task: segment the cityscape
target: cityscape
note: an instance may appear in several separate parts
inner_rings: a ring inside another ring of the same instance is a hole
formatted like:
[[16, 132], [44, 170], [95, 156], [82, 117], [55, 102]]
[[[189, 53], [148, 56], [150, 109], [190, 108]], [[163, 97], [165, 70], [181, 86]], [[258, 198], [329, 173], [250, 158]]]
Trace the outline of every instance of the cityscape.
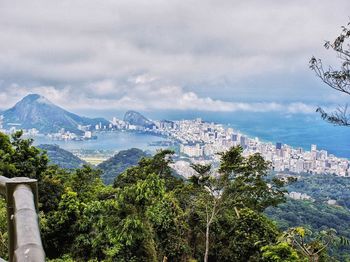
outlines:
[[71, 262], [75, 261], [188, 262], [350, 262], [350, 1], [230, 1], [95, 1], [17, 1], [1, 1], [0, 17], [0, 261]]
[[[59, 132], [46, 134], [47, 138], [54, 140], [83, 140], [98, 139], [99, 132], [125, 131], [132, 132], [141, 132], [160, 136], [166, 138], [171, 141], [160, 141], [151, 145], [160, 147], [175, 146], [178, 156], [172, 166], [181, 176], [188, 177], [193, 175], [193, 170], [190, 166], [191, 163], [210, 163], [215, 167], [219, 163], [220, 157], [219, 153], [223, 152], [234, 146], [241, 146], [243, 149], [243, 155], [246, 156], [257, 153], [261, 154], [265, 159], [271, 163], [272, 170], [276, 172], [289, 173], [333, 174], [339, 176], [349, 176], [350, 172], [350, 165], [349, 160], [345, 158], [341, 158], [329, 153], [325, 150], [318, 150], [316, 145], [310, 145], [310, 149], [306, 150], [300, 147], [296, 148], [278, 141], [274, 143], [262, 141], [258, 137], [252, 138], [229, 127], [224, 127], [224, 125], [204, 121], [199, 118], [192, 120], [168, 121], [170, 120], [154, 121], [152, 125], [147, 126], [132, 124], [126, 121], [113, 117], [108, 126], [100, 123], [95, 126], [83, 126], [79, 125], [78, 129], [82, 131], [82, 135], [78, 135], [72, 132], [66, 131], [62, 128]], [[15, 124], [9, 129], [3, 129], [1, 115], [0, 118], [0, 132], [10, 134], [18, 130], [19, 126]], [[43, 136], [36, 128], [24, 130], [24, 135], [30, 137]], [[111, 155], [110, 151], [105, 158], [99, 150], [96, 154], [97, 158], [103, 160]], [[79, 150], [72, 153], [80, 157], [84, 157], [84, 152]], [[88, 157], [96, 158], [93, 154], [93, 152], [89, 152]]]

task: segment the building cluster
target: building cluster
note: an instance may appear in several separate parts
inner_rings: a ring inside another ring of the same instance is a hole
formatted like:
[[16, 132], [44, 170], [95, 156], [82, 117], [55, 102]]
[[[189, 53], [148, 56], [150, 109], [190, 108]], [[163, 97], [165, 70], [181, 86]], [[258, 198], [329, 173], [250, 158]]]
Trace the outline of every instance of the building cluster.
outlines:
[[260, 141], [258, 138], [250, 138], [230, 128], [226, 128], [220, 124], [205, 122], [200, 119], [195, 120], [189, 120], [175, 121], [165, 127], [157, 124], [157, 132], [164, 134], [178, 141], [180, 149], [180, 154], [188, 157], [192, 161], [208, 160], [219, 162], [219, 157], [218, 153], [228, 150], [230, 147], [239, 145], [244, 149], [243, 154], [247, 156], [255, 153], [259, 153], [263, 156], [265, 160], [270, 161], [274, 170], [280, 172], [306, 173], [323, 174], [321, 173], [335, 174], [339, 176], [350, 176], [350, 171], [349, 160], [337, 157], [324, 150], [318, 150], [316, 145], [311, 145], [310, 152], [301, 148], [295, 148], [279, 142], [275, 144]]
[[[94, 127], [88, 126], [78, 126], [78, 129], [84, 134], [79, 136], [63, 129], [58, 132], [53, 134], [49, 134], [50, 138], [60, 140], [84, 140], [97, 138], [93, 134], [94, 131], [104, 131], [123, 130], [148, 132], [170, 138], [178, 144], [180, 156], [188, 162], [205, 162], [217, 164], [220, 157], [218, 153], [226, 151], [233, 146], [241, 146], [243, 149], [243, 155], [246, 156], [256, 153], [260, 153], [266, 160], [271, 162], [273, 170], [280, 172], [307, 173], [312, 173], [319, 174], [324, 173], [335, 174], [339, 176], [350, 176], [350, 171], [349, 160], [344, 158], [339, 158], [331, 154], [324, 150], [318, 150], [316, 145], [311, 145], [310, 152], [301, 148], [294, 148], [288, 145], [278, 142], [275, 144], [260, 141], [258, 138], [251, 138], [231, 128], [227, 128], [220, 124], [205, 122], [200, 119], [191, 120], [171, 121], [166, 120], [158, 121], [154, 121], [153, 127], [145, 127], [133, 125], [114, 117], [108, 126], [104, 126], [100, 123]], [[183, 173], [190, 173], [192, 170], [189, 164], [182, 162], [177, 164], [177, 168]], [[9, 130], [2, 130], [2, 125], [3, 119], [0, 115], [0, 131], [7, 133], [12, 133], [18, 129], [15, 125]], [[39, 134], [35, 128], [28, 130], [24, 130], [26, 135], [33, 136]]]
[[23, 132], [24, 137], [28, 137], [45, 136], [53, 140], [83, 140], [96, 139], [96, 136], [93, 135], [93, 132], [98, 131], [107, 130], [112, 127], [111, 123], [109, 127], [104, 126], [100, 123], [95, 126], [88, 125], [84, 126], [78, 124], [77, 129], [82, 132], [78, 133], [69, 131], [62, 128], [57, 132], [47, 133], [49, 134], [43, 134], [39, 132], [36, 128], [25, 129], [21, 127], [21, 124], [17, 123], [12, 123], [8, 124], [9, 128], [5, 129], [3, 125], [3, 116], [0, 115], [0, 132], [10, 135], [20, 130]]
[[297, 200], [308, 200], [313, 202], [315, 200], [312, 197], [306, 194], [298, 192], [292, 191], [293, 192], [289, 192], [288, 195], [291, 198]]
[[38, 135], [39, 133], [39, 132], [36, 128], [26, 129], [19, 128], [19, 126], [14, 125], [12, 126], [8, 129], [4, 129], [3, 126], [0, 120], [0, 132], [1, 132], [8, 135], [14, 134], [16, 132], [21, 130], [22, 131], [24, 136], [27, 137], [34, 137]]

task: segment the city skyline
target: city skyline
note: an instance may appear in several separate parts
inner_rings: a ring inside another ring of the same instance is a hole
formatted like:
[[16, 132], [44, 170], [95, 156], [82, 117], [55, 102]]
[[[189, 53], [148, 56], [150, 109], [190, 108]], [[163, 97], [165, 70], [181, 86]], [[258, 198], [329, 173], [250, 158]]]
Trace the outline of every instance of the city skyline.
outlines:
[[[319, 150], [316, 144], [311, 144], [309, 150], [298, 147], [294, 147], [279, 141], [262, 141], [257, 137], [253, 138], [230, 127], [225, 127], [221, 124], [203, 121], [199, 118], [192, 120], [168, 121], [170, 120], [156, 120], [152, 122], [151, 126], [144, 126], [135, 124], [113, 117], [108, 126], [104, 125], [100, 123], [95, 126], [85, 126], [79, 125], [79, 130], [83, 131], [83, 135], [79, 135], [62, 129], [56, 133], [50, 133], [45, 135], [51, 142], [60, 141], [81, 141], [99, 138], [93, 135], [95, 133], [121, 130], [134, 132], [139, 131], [172, 139], [179, 151], [179, 155], [180, 159], [173, 164], [173, 168], [180, 174], [187, 177], [193, 173], [190, 163], [202, 163], [217, 165], [220, 161], [220, 155], [217, 153], [222, 153], [235, 146], [241, 146], [243, 151], [242, 155], [247, 157], [253, 154], [258, 153], [267, 161], [271, 162], [271, 169], [277, 172], [290, 173], [334, 174], [338, 176], [350, 176], [350, 164], [349, 159], [330, 154], [324, 149]], [[33, 128], [28, 130], [24, 130], [24, 135], [30, 137], [43, 136], [37, 129]], [[19, 126], [14, 126], [7, 130], [2, 128], [2, 119], [0, 115], [0, 131], [9, 134], [16, 132]], [[98, 151], [105, 149], [102, 146]], [[184, 158], [189, 161], [183, 161]]]

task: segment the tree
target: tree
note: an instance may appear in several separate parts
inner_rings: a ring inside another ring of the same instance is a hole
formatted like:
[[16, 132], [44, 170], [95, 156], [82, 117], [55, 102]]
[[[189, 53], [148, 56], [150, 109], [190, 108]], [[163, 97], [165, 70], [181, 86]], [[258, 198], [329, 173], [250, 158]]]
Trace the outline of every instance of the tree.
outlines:
[[258, 154], [251, 155], [246, 158], [242, 156], [243, 149], [240, 147], [233, 147], [229, 150], [221, 154], [220, 166], [218, 170], [219, 173], [214, 176], [211, 172], [211, 165], [191, 165], [197, 174], [191, 177], [190, 182], [194, 185], [193, 195], [195, 210], [197, 214], [205, 224], [205, 244], [204, 261], [208, 262], [210, 241], [211, 227], [216, 220], [222, 215], [222, 212], [230, 209], [235, 211], [236, 217], [240, 218], [240, 209], [248, 208], [255, 212], [259, 213], [269, 206], [276, 205], [285, 200], [284, 191], [280, 189], [284, 184], [279, 179], [274, 179], [268, 183], [265, 179], [270, 165]]
[[114, 215], [108, 215], [109, 222], [106, 223], [106, 227], [115, 226], [111, 228], [111, 232], [105, 235], [112, 236], [111, 240], [106, 249], [109, 258], [121, 261], [160, 261], [165, 257], [172, 261], [178, 259], [187, 255], [189, 249], [186, 238], [187, 228], [184, 218], [185, 214], [180, 206], [175, 193], [172, 191], [177, 187], [183, 185], [183, 181], [172, 176], [172, 171], [168, 165], [171, 161], [170, 157], [173, 152], [168, 150], [164, 150], [159, 152], [153, 157], [141, 159], [138, 165], [130, 168], [116, 178], [114, 184], [116, 201], [119, 207], [119, 211], [115, 209]]
[[280, 238], [280, 240], [285, 241], [289, 244], [296, 249], [311, 262], [328, 261], [328, 256], [326, 252], [327, 248], [331, 245], [338, 241], [343, 244], [347, 242], [347, 240], [343, 238], [338, 238], [336, 235], [337, 232], [333, 229], [324, 230], [319, 232], [312, 239], [312, 232], [302, 227], [296, 227], [288, 229], [286, 232], [284, 232]]
[[263, 251], [262, 257], [264, 262], [301, 262], [302, 260], [299, 256], [295, 249], [290, 246], [287, 242], [280, 242], [279, 244], [273, 245], [264, 246], [261, 250]]
[[[340, 35], [332, 42], [328, 41], [323, 45], [327, 49], [331, 49], [336, 52], [337, 55], [340, 60], [341, 64], [339, 69], [333, 69], [330, 65], [327, 70], [324, 67], [321, 59], [317, 59], [314, 57], [311, 58], [309, 63], [310, 67], [323, 82], [327, 85], [333, 89], [342, 93], [346, 95], [350, 95], [350, 47], [349, 43], [350, 35], [350, 23], [348, 23], [347, 26], [343, 26]], [[329, 113], [325, 112], [320, 106], [316, 111], [320, 113], [322, 118], [327, 121], [333, 124], [343, 126], [350, 126], [350, 115], [348, 109], [348, 104], [338, 107], [335, 112]]]
[[6, 203], [4, 199], [0, 198], [0, 257], [4, 259], [8, 259], [8, 241], [7, 214]]
[[267, 180], [267, 176], [270, 169], [270, 163], [264, 160], [264, 158], [258, 153], [250, 155], [246, 158], [242, 156], [243, 148], [239, 146], [237, 147], [233, 147], [226, 152], [220, 154], [221, 156], [220, 166], [218, 171], [222, 178], [222, 183], [227, 184], [226, 190], [222, 193], [227, 195], [226, 199], [230, 200], [230, 205], [239, 208], [247, 207], [259, 212], [263, 212], [268, 206], [275, 206], [285, 201], [285, 191], [282, 187], [286, 184], [281, 180], [276, 177], [269, 181]]
[[183, 183], [180, 178], [175, 177], [172, 170], [169, 165], [172, 161], [171, 157], [175, 152], [171, 150], [160, 150], [152, 157], [145, 157], [140, 160], [137, 166], [129, 168], [121, 174], [115, 178], [113, 186], [121, 188], [131, 183], [135, 183], [138, 179], [142, 179], [146, 178], [149, 174], [157, 174], [159, 177], [164, 179], [166, 184], [165, 184], [167, 191], [174, 190], [177, 186], [181, 186]]
[[15, 177], [28, 177], [37, 179], [41, 179], [42, 175], [46, 171], [48, 164], [48, 158], [46, 154], [36, 147], [32, 146], [33, 140], [31, 139], [22, 139], [23, 131], [18, 131], [10, 137], [0, 132], [0, 175], [5, 176], [10, 178]]
[[[284, 200], [283, 182], [275, 179], [267, 180], [269, 165], [259, 154], [242, 157], [242, 148], [234, 147], [221, 155], [221, 161], [218, 173], [214, 175], [210, 165], [191, 165], [198, 172], [188, 182], [174, 177], [174, 172], [170, 167], [172, 151], [166, 150], [158, 152], [155, 156], [141, 159], [138, 165], [128, 169], [115, 179], [113, 187], [102, 184], [99, 171], [88, 166], [75, 170], [64, 170], [56, 166], [48, 166], [46, 154], [32, 146], [32, 140], [24, 140], [19, 133], [11, 138], [0, 133], [0, 173], [11, 176], [24, 175], [38, 179], [40, 220], [43, 244], [48, 258], [54, 261], [189, 261], [193, 258], [209, 260], [218, 261], [261, 261], [263, 252], [261, 247], [275, 245], [278, 232], [275, 225], [261, 213], [266, 207], [277, 204]], [[0, 253], [6, 248], [6, 234], [2, 234], [0, 241]], [[6, 220], [4, 201], [0, 205], [0, 221]], [[6, 230], [1, 226], [1, 234]]]
[[209, 250], [209, 244], [210, 228], [216, 217], [223, 207], [224, 199], [221, 194], [224, 189], [225, 191], [224, 184], [220, 183], [220, 178], [216, 178], [211, 175], [211, 165], [192, 164], [191, 167], [198, 173], [190, 178], [190, 180], [193, 183], [197, 190], [196, 191], [195, 205], [200, 211], [204, 213], [205, 219], [205, 247], [204, 262], [208, 262]]
[[263, 214], [248, 208], [243, 208], [239, 210], [239, 218], [235, 211], [227, 208], [228, 209], [223, 210], [222, 215], [217, 219], [217, 223], [214, 225], [212, 230], [215, 237], [212, 249], [212, 255], [211, 260], [216, 261], [228, 262], [235, 261], [235, 262], [258, 261], [262, 261], [262, 253], [261, 248], [266, 245], [270, 245], [274, 244], [279, 233], [276, 225]]

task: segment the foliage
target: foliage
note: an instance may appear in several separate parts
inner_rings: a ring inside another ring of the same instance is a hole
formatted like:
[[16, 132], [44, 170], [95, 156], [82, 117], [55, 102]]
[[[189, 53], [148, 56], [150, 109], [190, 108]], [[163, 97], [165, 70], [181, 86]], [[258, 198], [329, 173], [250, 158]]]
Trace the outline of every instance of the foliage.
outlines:
[[[32, 141], [21, 139], [21, 132], [10, 138], [0, 133], [0, 173], [12, 176], [24, 175], [38, 179], [40, 218], [42, 238], [47, 257], [53, 261], [198, 261], [206, 257], [211, 261], [269, 261], [272, 252], [281, 258], [287, 252], [291, 260], [295, 254], [285, 246], [280, 246], [277, 240], [279, 232], [274, 223], [261, 212], [284, 201], [283, 183], [277, 179], [268, 179], [266, 175], [269, 165], [260, 155], [253, 155], [246, 158], [242, 156], [242, 148], [236, 147], [221, 155], [221, 163], [218, 175], [213, 172], [210, 166], [192, 165], [198, 174], [187, 181], [175, 178], [170, 167], [172, 151], [164, 150], [151, 157], [142, 158], [137, 165], [127, 169], [115, 179], [113, 186], [103, 184], [100, 171], [88, 166], [73, 170], [65, 170], [58, 167], [49, 165], [46, 154], [32, 146]], [[5, 250], [6, 228], [0, 228], [3, 244], [0, 248], [1, 253]], [[6, 213], [4, 206], [0, 206], [0, 221]]]
[[116, 187], [123, 187], [128, 184], [137, 182], [137, 180], [141, 179], [145, 179], [148, 175], [153, 174], [157, 174], [161, 178], [165, 179], [165, 185], [167, 190], [172, 190], [183, 183], [182, 180], [173, 176], [173, 172], [169, 165], [172, 161], [171, 155], [174, 153], [172, 150], [161, 150], [151, 158], [149, 157], [144, 157], [139, 161], [138, 166], [129, 168], [115, 179], [113, 186]]
[[[337, 232], [337, 237], [343, 237], [350, 238], [350, 231], [348, 225], [348, 221], [350, 221], [350, 211], [344, 208], [310, 201], [300, 201], [289, 199], [287, 202], [282, 204], [276, 208], [268, 208], [265, 213], [272, 219], [277, 221], [279, 227], [283, 230], [287, 230], [292, 227], [296, 227], [301, 226], [314, 232], [319, 232], [333, 227]], [[347, 245], [343, 246], [333, 245], [327, 249], [329, 253], [342, 261], [345, 261], [345, 256], [349, 253], [350, 249]]]
[[8, 259], [8, 241], [7, 222], [7, 216], [6, 203], [4, 199], [0, 198], [0, 257], [4, 259]]
[[260, 261], [262, 253], [261, 249], [263, 246], [275, 243], [276, 238], [278, 234], [278, 231], [276, 227], [272, 222], [259, 212], [246, 208], [244, 208], [239, 211], [239, 218], [234, 210], [225, 210], [225, 215], [219, 218], [213, 230], [215, 234], [213, 251], [211, 255], [212, 261], [243, 261], [241, 262], [250, 261]]
[[285, 241], [293, 247], [295, 248], [304, 256], [310, 261], [327, 261], [328, 257], [325, 251], [327, 247], [335, 242], [336, 238], [336, 232], [334, 229], [330, 229], [321, 231], [315, 236], [312, 239], [312, 231], [306, 229], [302, 227], [293, 227], [295, 228], [290, 228], [285, 232], [281, 236], [282, 241]]
[[286, 242], [281, 242], [275, 245], [270, 245], [262, 247], [261, 250], [263, 251], [262, 256], [263, 261], [270, 262], [301, 262], [302, 260], [298, 255], [298, 253]]
[[48, 157], [44, 154], [37, 147], [32, 146], [33, 140], [28, 138], [27, 140], [21, 139], [22, 132], [20, 131], [13, 134], [10, 138], [4, 134], [0, 132], [0, 175], [5, 176], [11, 178], [16, 176], [19, 177], [28, 177], [33, 178], [40, 179], [47, 167], [48, 161]]
[[221, 154], [221, 161], [219, 171], [222, 175], [224, 183], [228, 183], [227, 191], [223, 193], [228, 195], [231, 203], [238, 207], [248, 207], [259, 212], [264, 211], [269, 206], [275, 206], [285, 201], [285, 191], [283, 188], [284, 184], [280, 179], [275, 178], [270, 181], [266, 181], [270, 165], [270, 163], [265, 161], [261, 155], [256, 153], [245, 158], [242, 155], [243, 148], [239, 147], [233, 147], [228, 151]]
[[299, 176], [296, 182], [291, 184], [287, 186], [288, 191], [294, 191], [303, 193], [308, 195], [312, 197], [316, 202], [323, 203], [331, 199], [336, 200], [336, 204], [344, 207], [350, 210], [350, 181], [348, 177], [342, 177], [334, 175], [324, 174], [319, 175], [317, 174], [304, 174]]
[[[277, 204], [284, 201], [284, 191], [280, 188], [284, 185], [280, 180], [274, 180], [269, 185], [265, 179], [270, 164], [264, 160], [259, 154], [255, 154], [246, 158], [242, 156], [242, 147], [233, 147], [228, 151], [221, 154], [221, 160], [219, 170], [219, 174], [212, 175], [210, 165], [191, 165], [198, 174], [190, 178], [192, 195], [191, 196], [192, 202], [190, 206], [190, 214], [193, 220], [204, 224], [205, 236], [194, 235], [197, 240], [204, 238], [205, 242], [204, 253], [204, 261], [208, 260], [210, 251], [209, 250], [210, 242], [215, 243], [220, 243], [225, 240], [230, 242], [220, 245], [222, 249], [215, 252], [217, 259], [221, 261], [239, 261], [239, 258], [249, 259], [254, 256], [259, 257], [260, 247], [256, 242], [272, 242], [276, 236], [274, 233], [275, 228], [266, 226], [263, 222], [264, 218], [260, 217], [259, 213], [263, 211], [266, 207]], [[253, 218], [244, 216], [249, 213], [252, 217], [255, 213], [260, 222], [254, 231], [258, 237], [254, 237], [249, 230], [244, 231], [240, 226], [254, 225], [253, 220], [244, 225], [246, 221]], [[222, 240], [217, 238], [220, 233], [210, 229], [215, 226], [216, 229], [225, 224], [231, 225], [225, 230], [234, 229], [233, 235], [238, 238], [231, 238], [231, 234], [226, 234]], [[240, 239], [238, 232], [242, 232], [243, 236], [247, 238], [247, 242]], [[258, 231], [259, 228], [266, 231], [265, 235]], [[230, 218], [230, 221], [222, 220], [222, 217]], [[229, 246], [229, 250], [222, 247]], [[232, 212], [227, 214], [228, 210]], [[247, 243], [253, 243], [251, 246]]]

